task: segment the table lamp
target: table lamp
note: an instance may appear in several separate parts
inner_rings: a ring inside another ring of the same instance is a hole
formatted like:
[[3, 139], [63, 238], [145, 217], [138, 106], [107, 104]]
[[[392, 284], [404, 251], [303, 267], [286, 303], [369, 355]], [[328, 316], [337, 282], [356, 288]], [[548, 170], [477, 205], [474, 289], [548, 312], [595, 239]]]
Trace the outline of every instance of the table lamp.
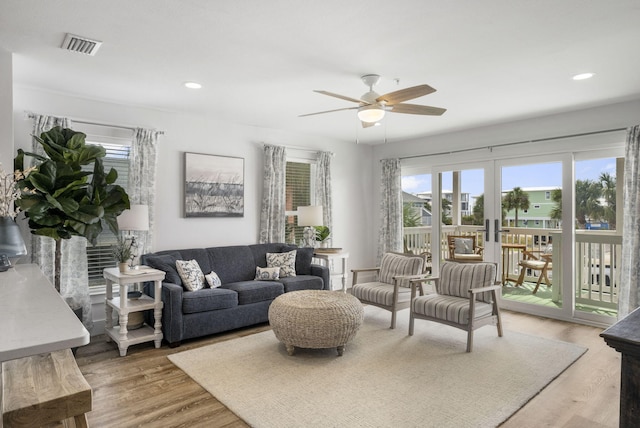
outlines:
[[[149, 223], [148, 206], [140, 204], [132, 204], [129, 209], [123, 211], [117, 218], [118, 227], [120, 231], [127, 231], [131, 232], [138, 231], [149, 231]], [[132, 243], [132, 247], [136, 248], [138, 253], [142, 253], [142, 245], [137, 243], [135, 235], [131, 235], [127, 236], [123, 236], [123, 239], [131, 239]], [[133, 267], [133, 259], [139, 254], [135, 254], [131, 262]]]
[[323, 226], [323, 206], [298, 206], [298, 226], [305, 226], [303, 233], [303, 246], [315, 248], [316, 242], [316, 233], [315, 226]]

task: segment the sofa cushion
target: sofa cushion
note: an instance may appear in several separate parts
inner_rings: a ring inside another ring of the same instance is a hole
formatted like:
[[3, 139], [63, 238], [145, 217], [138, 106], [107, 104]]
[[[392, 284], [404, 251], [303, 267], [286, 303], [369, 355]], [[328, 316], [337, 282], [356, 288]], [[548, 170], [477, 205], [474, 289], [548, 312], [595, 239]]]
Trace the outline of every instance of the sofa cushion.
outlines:
[[295, 264], [296, 258], [296, 249], [288, 252], [282, 253], [267, 253], [266, 255], [267, 267], [280, 267], [280, 276], [281, 278], [293, 276], [296, 276]]
[[324, 286], [323, 278], [317, 276], [305, 275], [298, 275], [294, 277], [290, 277], [282, 278], [279, 281], [283, 283], [285, 292], [289, 292], [293, 291], [310, 289], [317, 290], [322, 290]]
[[283, 249], [283, 251], [287, 251], [296, 250], [296, 256], [295, 267], [297, 275], [311, 275], [311, 268], [312, 260], [314, 253], [314, 248], [310, 247], [304, 247], [288, 246]]
[[205, 287], [205, 280], [204, 275], [198, 263], [195, 259], [190, 260], [176, 260], [176, 266], [177, 270], [182, 280], [183, 285], [187, 291], [196, 291]]
[[238, 304], [242, 305], [254, 303], [262, 301], [272, 300], [284, 293], [284, 287], [282, 283], [269, 281], [255, 281], [242, 281], [223, 285], [223, 288], [235, 291], [238, 295]]
[[258, 244], [248, 245], [253, 255], [256, 266], [265, 267], [267, 266], [266, 257], [266, 253], [279, 253], [296, 249], [295, 246], [290, 246], [285, 244], [279, 243], [267, 243], [263, 244]]
[[176, 252], [158, 255], [153, 254], [151, 255], [146, 255], [144, 261], [145, 265], [149, 266], [156, 269], [164, 271], [166, 273], [165, 280], [167, 282], [182, 285], [182, 281], [177, 271], [176, 264], [176, 260], [181, 259], [180, 253]]
[[187, 249], [179, 250], [181, 257], [178, 259], [186, 260], [190, 260], [195, 259], [198, 263], [200, 267], [203, 272], [210, 272], [215, 270], [211, 265], [209, 253], [206, 249], [200, 248], [195, 248], [193, 249]]
[[225, 309], [234, 307], [238, 305], [238, 295], [235, 291], [219, 288], [207, 288], [188, 293], [183, 293], [182, 310], [184, 314], [203, 312], [214, 310]]
[[257, 266], [256, 269], [256, 273], [255, 280], [265, 280], [274, 281], [279, 279], [280, 268], [275, 267], [273, 268], [264, 268]]
[[256, 266], [252, 252], [248, 246], [228, 246], [226, 247], [217, 247], [207, 248], [211, 265], [211, 269], [217, 273], [223, 284], [232, 283], [242, 281], [249, 281], [255, 279], [255, 270]]

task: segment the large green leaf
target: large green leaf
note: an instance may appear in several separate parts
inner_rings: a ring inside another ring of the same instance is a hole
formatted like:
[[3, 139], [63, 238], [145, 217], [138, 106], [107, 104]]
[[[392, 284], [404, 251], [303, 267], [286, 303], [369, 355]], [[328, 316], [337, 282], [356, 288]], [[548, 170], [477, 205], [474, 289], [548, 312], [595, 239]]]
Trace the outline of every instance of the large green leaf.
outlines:
[[[101, 146], [85, 144], [86, 135], [69, 129], [56, 127], [36, 138], [49, 158], [45, 158], [19, 150], [13, 164], [23, 167], [25, 155], [42, 161], [30, 175], [19, 183], [21, 189], [26, 188], [34, 193], [23, 191], [23, 197], [16, 202], [29, 219], [29, 226], [34, 234], [49, 236], [55, 239], [68, 239], [74, 236], [82, 236], [94, 243], [102, 229], [102, 219], [114, 232], [118, 232], [116, 217], [129, 207], [129, 199], [124, 189], [120, 186], [112, 184], [118, 176], [115, 170], [105, 174], [102, 158], [107, 154]], [[82, 165], [94, 164], [93, 171], [82, 170]]]
[[28, 180], [33, 186], [37, 190], [44, 194], [51, 192], [53, 189], [55, 184], [48, 175], [37, 172], [32, 172], [29, 176]]

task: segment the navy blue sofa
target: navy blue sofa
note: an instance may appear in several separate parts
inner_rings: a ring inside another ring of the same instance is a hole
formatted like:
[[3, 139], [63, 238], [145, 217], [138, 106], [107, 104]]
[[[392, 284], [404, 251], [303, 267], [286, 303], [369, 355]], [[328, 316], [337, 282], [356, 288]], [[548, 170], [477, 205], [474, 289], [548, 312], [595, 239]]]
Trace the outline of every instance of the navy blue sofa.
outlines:
[[[268, 309], [271, 302], [280, 295], [286, 292], [307, 289], [329, 289], [329, 271], [327, 267], [312, 264], [313, 249], [278, 243], [239, 246], [216, 247], [161, 251], [142, 255], [141, 263], [163, 271], [167, 274], [162, 285], [162, 296], [163, 306], [162, 323], [163, 335], [171, 347], [179, 346], [181, 341], [244, 327], [268, 321]], [[196, 259], [205, 275], [215, 270], [223, 285], [218, 288], [207, 288], [195, 291], [187, 291], [183, 286], [175, 265], [175, 260], [191, 260]], [[296, 276], [281, 278], [276, 281], [255, 281], [256, 267], [267, 267], [266, 254], [286, 252], [296, 249]], [[153, 297], [154, 291], [152, 284], [148, 282], [145, 286], [145, 293]]]

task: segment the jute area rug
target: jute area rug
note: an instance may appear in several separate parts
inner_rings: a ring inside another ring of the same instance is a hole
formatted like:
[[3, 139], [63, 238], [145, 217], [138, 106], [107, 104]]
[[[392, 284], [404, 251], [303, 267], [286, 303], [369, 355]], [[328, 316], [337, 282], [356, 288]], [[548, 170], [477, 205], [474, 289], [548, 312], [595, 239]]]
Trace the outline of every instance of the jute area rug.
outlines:
[[587, 350], [576, 345], [513, 332], [506, 330], [503, 338], [498, 338], [495, 326], [486, 326], [476, 330], [473, 353], [465, 353], [466, 333], [458, 329], [418, 319], [414, 336], [408, 336], [408, 310], [400, 312], [396, 330], [389, 329], [390, 313], [368, 305], [365, 309], [365, 321], [356, 338], [348, 344], [342, 357], [338, 357], [335, 349], [320, 350], [298, 349], [293, 357], [288, 355], [283, 344], [278, 342], [271, 330], [168, 356], [170, 360], [252, 427], [493, 427], [502, 423], [581, 356]]

